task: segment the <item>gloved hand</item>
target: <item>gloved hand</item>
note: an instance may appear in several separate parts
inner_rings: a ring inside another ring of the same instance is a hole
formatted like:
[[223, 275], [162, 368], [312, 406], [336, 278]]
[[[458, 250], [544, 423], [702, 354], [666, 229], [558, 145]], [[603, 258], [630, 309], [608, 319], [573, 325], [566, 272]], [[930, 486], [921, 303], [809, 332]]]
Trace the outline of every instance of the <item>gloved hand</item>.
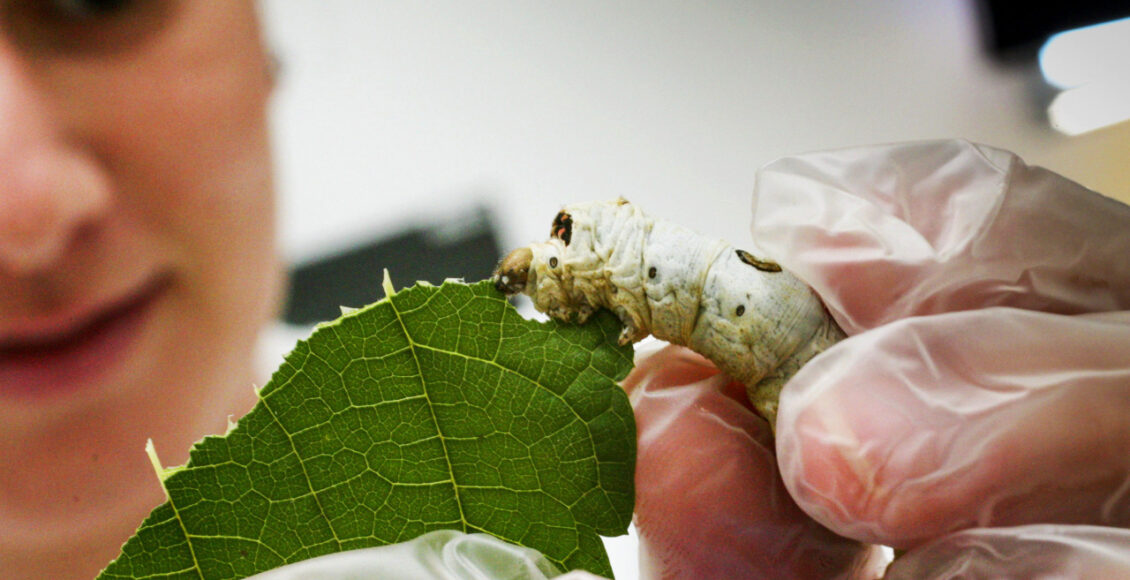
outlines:
[[650, 340], [637, 344], [636, 367], [624, 382], [635, 410], [638, 434], [635, 522], [639, 534], [641, 578], [774, 578], [826, 580], [838, 578], [875, 578], [882, 565], [874, 548], [834, 535], [803, 513], [789, 496], [778, 473], [769, 423], [755, 414], [747, 398], [745, 386], [721, 374], [708, 360], [686, 349]]
[[578, 571], [563, 575], [537, 551], [511, 544], [485, 534], [466, 534], [452, 530], [438, 530], [402, 543], [335, 553], [302, 561], [253, 576], [249, 580], [529, 580], [555, 578], [562, 580], [586, 580], [598, 578], [590, 574]]
[[[912, 550], [894, 563], [888, 577], [944, 577], [955, 570], [990, 576], [1061, 569], [1082, 576], [1119, 569], [1130, 575], [1130, 534], [1114, 528], [1130, 523], [1130, 209], [1043, 169], [1028, 167], [1010, 153], [957, 140], [851, 149], [778, 160], [758, 173], [753, 229], [758, 248], [811, 285], [850, 336], [803, 368], [784, 389], [777, 426], [776, 457], [769, 456], [763, 427], [736, 420], [738, 396], [723, 404], [714, 393], [728, 388], [705, 370], [687, 371], [689, 355], [671, 350], [642, 363], [634, 397], [641, 431], [637, 523], [651, 561], [667, 577], [690, 577], [714, 563], [741, 576], [752, 561], [791, 566], [812, 556], [789, 550], [798, 545], [825, 551], [835, 543], [791, 516], [791, 534], [768, 532], [776, 542], [756, 537], [780, 526], [762, 521], [765, 503], [778, 509], [788, 501], [772, 482], [775, 461], [786, 489], [803, 511], [840, 535]], [[1007, 557], [1032, 553], [1043, 548], [1040, 559]], [[687, 521], [699, 526], [680, 534]]]

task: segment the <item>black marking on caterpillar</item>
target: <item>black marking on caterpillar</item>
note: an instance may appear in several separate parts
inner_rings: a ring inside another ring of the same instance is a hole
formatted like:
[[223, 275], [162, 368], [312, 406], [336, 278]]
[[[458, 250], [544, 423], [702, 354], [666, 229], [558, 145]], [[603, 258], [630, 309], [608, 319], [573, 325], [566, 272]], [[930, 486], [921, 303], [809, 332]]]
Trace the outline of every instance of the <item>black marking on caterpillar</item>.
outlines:
[[555, 217], [551, 229], [551, 237], [560, 238], [567, 247], [571, 241], [572, 227], [572, 219], [570, 215], [564, 211], [560, 211]]
[[783, 270], [780, 265], [769, 260], [764, 260], [757, 258], [745, 250], [736, 249], [736, 254], [743, 263], [750, 265], [762, 271], [769, 272], [779, 272]]

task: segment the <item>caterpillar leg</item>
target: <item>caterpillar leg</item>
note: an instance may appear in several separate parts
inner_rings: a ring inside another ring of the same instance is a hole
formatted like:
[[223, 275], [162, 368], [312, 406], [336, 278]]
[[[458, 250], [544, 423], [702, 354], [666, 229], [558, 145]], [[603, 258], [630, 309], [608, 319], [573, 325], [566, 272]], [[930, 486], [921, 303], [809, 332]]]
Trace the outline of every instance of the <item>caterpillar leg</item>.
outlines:
[[775, 433], [776, 420], [780, 393], [792, 374], [787, 371], [777, 371], [753, 385], [746, 385], [746, 393], [756, 412], [770, 424], [771, 429]]

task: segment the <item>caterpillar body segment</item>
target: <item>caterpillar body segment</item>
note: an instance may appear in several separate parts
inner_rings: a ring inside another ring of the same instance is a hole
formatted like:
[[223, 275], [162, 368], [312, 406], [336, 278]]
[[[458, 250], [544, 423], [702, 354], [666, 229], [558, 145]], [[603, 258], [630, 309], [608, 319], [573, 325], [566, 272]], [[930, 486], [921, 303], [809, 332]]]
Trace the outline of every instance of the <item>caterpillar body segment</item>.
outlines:
[[624, 326], [620, 339], [622, 343], [638, 341], [650, 334], [672, 343], [686, 346], [708, 358], [727, 374], [745, 385], [754, 408], [774, 426], [780, 389], [804, 363], [845, 336], [812, 290], [772, 261], [760, 259], [721, 240], [708, 238], [669, 222], [651, 218], [625, 199], [569, 205], [555, 217], [549, 240], [515, 250], [501, 261], [494, 275], [496, 287], [507, 294], [527, 293], [536, 308], [554, 318], [583, 322], [598, 309], [607, 308], [617, 315]]

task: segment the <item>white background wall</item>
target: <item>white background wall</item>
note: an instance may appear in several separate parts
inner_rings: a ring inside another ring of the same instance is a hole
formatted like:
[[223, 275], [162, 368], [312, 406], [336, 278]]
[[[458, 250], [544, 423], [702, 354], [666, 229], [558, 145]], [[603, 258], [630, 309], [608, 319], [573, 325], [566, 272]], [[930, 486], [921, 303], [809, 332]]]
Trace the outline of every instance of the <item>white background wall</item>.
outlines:
[[290, 256], [302, 259], [440, 212], [454, 216], [480, 198], [497, 210], [507, 248], [545, 237], [551, 218], [563, 203], [623, 195], [654, 213], [741, 244], [748, 239], [749, 196], [755, 167], [789, 153], [877, 142], [940, 137], [962, 137], [1004, 147], [1110, 194], [1127, 194], [1126, 130], [1068, 138], [1049, 129], [1032, 88], [1039, 83], [1033, 70], [1001, 67], [982, 59], [973, 0], [918, 2], [879, 0], [784, 2], [765, 0], [715, 0], [704, 2], [664, 0], [473, 1], [267, 0], [264, 15], [283, 68], [275, 104], [284, 243]]
[[275, 105], [284, 244], [289, 257], [300, 260], [434, 216], [457, 216], [479, 200], [495, 209], [507, 248], [545, 238], [552, 217], [562, 203], [625, 196], [654, 213], [740, 244], [748, 239], [749, 196], [755, 167], [785, 154], [868, 143], [942, 137], [962, 137], [1003, 147], [1109, 194], [1130, 198], [1130, 129], [1124, 126], [1071, 139], [1053, 132], [1045, 122], [1034, 69], [1005, 68], [983, 60], [973, 0], [772, 1], [768, 0], [473, 0], [264, 0], [265, 18], [283, 68]]

